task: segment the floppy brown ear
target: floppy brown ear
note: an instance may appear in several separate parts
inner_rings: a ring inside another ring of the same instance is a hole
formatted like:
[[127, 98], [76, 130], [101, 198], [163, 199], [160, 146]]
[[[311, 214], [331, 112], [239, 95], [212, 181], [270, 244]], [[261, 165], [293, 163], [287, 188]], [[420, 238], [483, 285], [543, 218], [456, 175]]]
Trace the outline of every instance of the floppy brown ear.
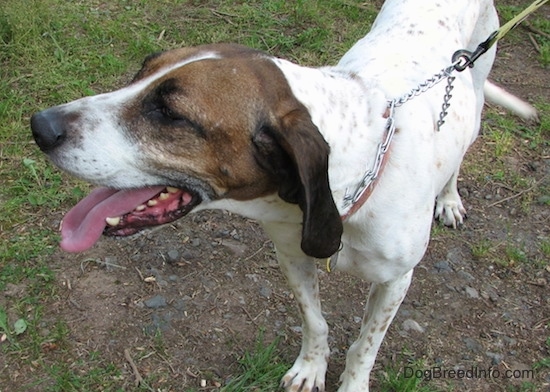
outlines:
[[303, 221], [301, 247], [305, 254], [318, 258], [327, 258], [334, 254], [339, 248], [343, 228], [341, 218], [333, 200], [328, 178], [328, 166], [329, 146], [311, 120], [308, 111], [304, 108], [292, 111], [284, 116], [280, 121], [279, 126], [269, 127], [262, 127], [254, 137], [254, 143], [261, 155], [260, 164], [272, 172], [279, 183], [279, 196], [285, 201], [298, 204], [303, 212]]

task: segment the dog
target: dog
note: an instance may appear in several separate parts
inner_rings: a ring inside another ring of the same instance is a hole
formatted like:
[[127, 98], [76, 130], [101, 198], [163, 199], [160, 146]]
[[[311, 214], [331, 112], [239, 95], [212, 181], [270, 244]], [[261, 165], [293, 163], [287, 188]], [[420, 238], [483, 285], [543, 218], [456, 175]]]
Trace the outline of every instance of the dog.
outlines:
[[[498, 28], [498, 19], [492, 0], [387, 0], [368, 34], [353, 46], [334, 67], [307, 68], [250, 48], [232, 44], [217, 44], [177, 49], [149, 56], [131, 82], [119, 90], [82, 99], [35, 113], [30, 124], [37, 144], [57, 166], [75, 176], [100, 186], [63, 218], [61, 248], [76, 253], [92, 247], [102, 235], [128, 236], [146, 227], [172, 222], [192, 211], [215, 208], [224, 209], [258, 220], [274, 243], [280, 267], [294, 293], [303, 321], [301, 353], [280, 384], [288, 391], [325, 391], [325, 375], [330, 352], [327, 340], [328, 328], [320, 307], [316, 259], [332, 258], [329, 265], [372, 282], [359, 336], [349, 349], [339, 392], [368, 391], [370, 373], [383, 338], [408, 290], [414, 269], [426, 251], [434, 214], [448, 226], [461, 225], [465, 212], [457, 190], [457, 176], [463, 156], [478, 134], [485, 94], [524, 117], [535, 117], [535, 109], [486, 81], [496, 53], [493, 47], [464, 72], [454, 74], [452, 97], [443, 126], [438, 124], [445, 91], [445, 82], [426, 90], [396, 108], [387, 103], [404, 95], [450, 63], [453, 52], [460, 49], [472, 50]], [[378, 163], [377, 175], [359, 199], [344, 203], [364, 182], [365, 174]], [[379, 153], [382, 144], [388, 144], [386, 152]], [[393, 134], [388, 142], [389, 128]]]

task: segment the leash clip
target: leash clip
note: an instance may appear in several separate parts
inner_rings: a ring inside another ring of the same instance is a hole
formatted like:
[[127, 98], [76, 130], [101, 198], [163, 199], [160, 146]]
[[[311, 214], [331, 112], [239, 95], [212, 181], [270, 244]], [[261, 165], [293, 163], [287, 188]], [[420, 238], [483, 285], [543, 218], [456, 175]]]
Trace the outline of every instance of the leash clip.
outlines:
[[465, 70], [466, 68], [470, 68], [474, 66], [474, 62], [482, 55], [488, 51], [490, 47], [494, 45], [497, 40], [498, 31], [494, 31], [485, 41], [478, 45], [474, 52], [462, 49], [455, 52], [452, 57], [453, 66], [456, 71], [461, 72]]
[[453, 67], [456, 71], [461, 72], [465, 70], [466, 68], [470, 67], [470, 68], [474, 66], [474, 60], [476, 60], [472, 58], [472, 52], [465, 50], [459, 50], [454, 53], [452, 57], [452, 61], [454, 65]]

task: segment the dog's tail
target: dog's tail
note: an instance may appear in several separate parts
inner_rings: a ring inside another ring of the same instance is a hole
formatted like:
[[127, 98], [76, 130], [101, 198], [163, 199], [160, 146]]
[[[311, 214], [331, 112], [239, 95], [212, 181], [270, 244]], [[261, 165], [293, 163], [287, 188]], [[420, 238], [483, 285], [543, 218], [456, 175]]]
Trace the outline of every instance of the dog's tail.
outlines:
[[530, 121], [539, 121], [537, 111], [533, 106], [508, 92], [502, 88], [487, 80], [484, 85], [484, 92], [486, 101], [493, 104], [499, 105], [525, 120]]

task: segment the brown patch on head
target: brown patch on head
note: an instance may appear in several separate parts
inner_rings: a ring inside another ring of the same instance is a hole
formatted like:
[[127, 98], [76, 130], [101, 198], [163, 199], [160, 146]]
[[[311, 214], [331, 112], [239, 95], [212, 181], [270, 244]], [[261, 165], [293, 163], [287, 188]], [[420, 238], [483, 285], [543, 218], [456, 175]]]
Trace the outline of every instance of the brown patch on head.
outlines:
[[252, 149], [251, 135], [257, 126], [259, 119], [251, 114], [263, 109], [264, 103], [255, 98], [261, 96], [262, 80], [254, 75], [254, 68], [265, 68], [270, 62], [265, 58], [257, 59], [261, 53], [245, 48], [230, 46], [207, 46], [203, 47], [179, 49], [150, 56], [131, 83], [137, 83], [169, 67], [209, 52], [219, 53], [217, 58], [193, 61], [172, 70], [153, 82], [138, 96], [126, 105], [124, 116], [128, 134], [139, 143], [145, 157], [154, 173], [176, 178], [182, 173], [208, 183], [215, 197], [232, 197], [236, 199], [247, 199], [273, 193], [276, 189], [264, 171], [256, 164]]
[[[304, 213], [302, 249], [308, 254], [317, 257], [328, 257], [338, 249], [342, 226], [328, 186], [328, 146], [313, 123], [306, 109], [294, 96], [283, 74], [266, 54], [237, 45], [211, 45], [188, 49], [181, 49], [150, 56], [131, 83], [138, 83], [151, 77], [151, 81], [142, 92], [125, 105], [122, 122], [128, 135], [140, 146], [146, 170], [157, 176], [166, 178], [167, 184], [192, 190], [199, 189], [213, 198], [231, 198], [239, 200], [248, 200], [276, 192], [286, 201], [299, 204]], [[179, 63], [183, 64], [154, 80], [154, 75]], [[216, 55], [204, 58], [209, 52]]]

